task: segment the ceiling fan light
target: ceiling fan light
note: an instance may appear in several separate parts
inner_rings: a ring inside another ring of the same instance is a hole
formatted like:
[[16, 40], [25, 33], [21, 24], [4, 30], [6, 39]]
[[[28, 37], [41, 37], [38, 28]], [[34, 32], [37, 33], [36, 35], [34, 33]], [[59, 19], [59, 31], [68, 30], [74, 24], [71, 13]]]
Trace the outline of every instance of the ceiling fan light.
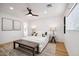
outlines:
[[30, 13], [28, 16], [32, 16]]

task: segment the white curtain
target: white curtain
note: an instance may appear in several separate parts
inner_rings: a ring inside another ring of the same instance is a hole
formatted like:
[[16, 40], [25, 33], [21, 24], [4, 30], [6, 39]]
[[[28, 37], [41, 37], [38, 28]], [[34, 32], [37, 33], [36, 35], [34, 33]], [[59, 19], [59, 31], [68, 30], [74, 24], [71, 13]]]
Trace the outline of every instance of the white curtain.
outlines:
[[28, 24], [27, 23], [23, 23], [24, 29], [24, 36], [27, 36], [28, 34]]

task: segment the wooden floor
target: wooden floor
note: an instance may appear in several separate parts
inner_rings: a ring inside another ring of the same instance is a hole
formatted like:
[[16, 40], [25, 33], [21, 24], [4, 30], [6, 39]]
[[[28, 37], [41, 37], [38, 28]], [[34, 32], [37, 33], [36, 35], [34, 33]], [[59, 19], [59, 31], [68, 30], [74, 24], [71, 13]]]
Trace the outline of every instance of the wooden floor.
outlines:
[[56, 51], [55, 55], [58, 56], [68, 56], [67, 50], [66, 49], [64, 45], [64, 43], [56, 43]]
[[[58, 56], [68, 56], [67, 50], [66, 49], [64, 45], [64, 43], [56, 43], [56, 49], [55, 53], [56, 51], [55, 55]], [[2, 47], [4, 47], [4, 45], [0, 45], [0, 49]]]

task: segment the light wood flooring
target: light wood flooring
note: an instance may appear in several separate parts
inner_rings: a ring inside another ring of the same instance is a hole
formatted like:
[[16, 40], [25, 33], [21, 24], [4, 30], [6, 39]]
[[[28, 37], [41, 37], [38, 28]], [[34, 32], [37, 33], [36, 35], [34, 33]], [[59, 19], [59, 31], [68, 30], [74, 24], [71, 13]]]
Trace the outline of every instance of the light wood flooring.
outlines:
[[[64, 45], [64, 43], [58, 42], [56, 44], [56, 49], [55, 53], [56, 51], [55, 55], [58, 56], [68, 56], [67, 50], [66, 49]], [[5, 45], [0, 45], [0, 48], [4, 47], [6, 45], [4, 44]]]
[[55, 55], [58, 56], [68, 56], [67, 50], [66, 49], [64, 43], [59, 42], [57, 43], [56, 44], [56, 51]]

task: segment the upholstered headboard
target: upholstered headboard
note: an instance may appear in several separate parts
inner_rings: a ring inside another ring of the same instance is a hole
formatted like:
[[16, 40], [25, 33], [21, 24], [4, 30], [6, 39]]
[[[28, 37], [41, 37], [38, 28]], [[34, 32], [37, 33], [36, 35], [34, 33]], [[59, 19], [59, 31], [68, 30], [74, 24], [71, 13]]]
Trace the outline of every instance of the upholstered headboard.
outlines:
[[38, 31], [37, 32], [33, 32], [32, 35], [33, 36], [40, 36], [44, 37], [48, 35], [48, 32], [44, 32]]

